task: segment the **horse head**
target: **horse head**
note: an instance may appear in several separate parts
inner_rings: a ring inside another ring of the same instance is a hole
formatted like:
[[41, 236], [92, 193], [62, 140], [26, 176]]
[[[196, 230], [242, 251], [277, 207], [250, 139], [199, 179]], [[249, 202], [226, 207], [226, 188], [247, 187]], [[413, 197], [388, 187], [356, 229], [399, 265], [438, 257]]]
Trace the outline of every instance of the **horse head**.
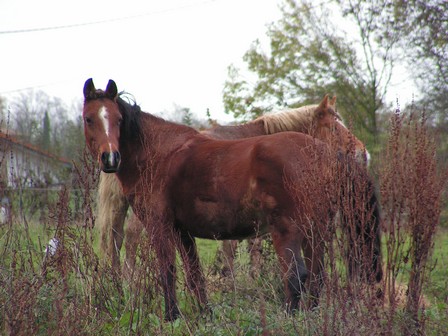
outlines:
[[331, 145], [335, 150], [347, 153], [354, 153], [357, 159], [362, 162], [369, 159], [370, 156], [366, 149], [365, 145], [344, 125], [340, 116], [336, 111], [336, 96], [330, 100], [328, 95], [326, 95], [314, 111], [314, 115], [315, 131], [314, 136], [319, 139]]
[[122, 117], [117, 102], [118, 95], [116, 83], [112, 80], [109, 80], [105, 91], [97, 90], [94, 85], [93, 81], [90, 77], [85, 83], [83, 92], [85, 101], [83, 109], [84, 131], [87, 145], [92, 154], [97, 156], [99, 162], [102, 170], [107, 173], [113, 173], [117, 172], [120, 166], [121, 156], [119, 150], [120, 128], [122, 121]]

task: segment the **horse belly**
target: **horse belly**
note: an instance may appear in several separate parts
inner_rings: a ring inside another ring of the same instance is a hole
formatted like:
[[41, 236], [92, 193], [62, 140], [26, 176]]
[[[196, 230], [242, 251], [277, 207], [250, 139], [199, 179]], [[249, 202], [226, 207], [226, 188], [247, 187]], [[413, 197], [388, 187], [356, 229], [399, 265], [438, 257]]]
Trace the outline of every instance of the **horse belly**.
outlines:
[[188, 215], [181, 219], [182, 227], [196, 237], [221, 240], [226, 239], [241, 239], [265, 233], [267, 230], [267, 220], [266, 215], [261, 206], [259, 200], [253, 199], [248, 200], [244, 198], [230, 205], [226, 202], [219, 200], [205, 199], [197, 196], [193, 201], [193, 203]]

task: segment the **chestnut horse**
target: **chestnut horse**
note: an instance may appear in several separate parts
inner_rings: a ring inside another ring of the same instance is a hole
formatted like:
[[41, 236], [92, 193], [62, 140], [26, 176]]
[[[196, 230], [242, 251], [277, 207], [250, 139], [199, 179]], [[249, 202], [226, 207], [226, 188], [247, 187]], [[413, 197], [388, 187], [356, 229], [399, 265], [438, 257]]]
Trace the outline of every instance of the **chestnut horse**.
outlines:
[[[329, 101], [326, 95], [319, 105], [310, 105], [288, 110], [264, 115], [251, 122], [235, 126], [217, 126], [211, 129], [202, 131], [202, 133], [216, 139], [228, 140], [245, 138], [287, 131], [306, 133], [327, 143], [332, 143], [337, 150], [344, 151], [354, 151], [360, 161], [364, 161], [368, 155], [364, 144], [351, 133], [341, 121], [335, 107], [336, 97]], [[125, 273], [131, 273], [135, 263], [136, 251], [143, 228], [142, 224], [132, 215], [128, 222], [125, 235], [124, 224], [129, 205], [114, 175], [102, 173], [100, 177], [100, 182], [98, 192], [98, 215], [97, 222], [100, 230], [102, 254], [111, 259], [113, 268], [118, 271], [120, 267], [120, 251], [125, 236], [126, 256], [124, 268]], [[226, 275], [233, 273], [233, 262], [237, 241], [223, 241], [223, 248], [225, 263], [222, 273]], [[261, 238], [254, 238], [249, 241], [252, 265], [252, 272], [256, 271], [259, 265]]]
[[[210, 138], [187, 126], [175, 124], [141, 111], [138, 106], [129, 104], [119, 97], [115, 82], [110, 80], [105, 91], [95, 89], [92, 79], [85, 82], [83, 117], [86, 143], [93, 156], [97, 156], [102, 172], [115, 173], [134, 212], [147, 230], [157, 257], [165, 301], [165, 319], [172, 320], [179, 316], [175, 287], [175, 252], [178, 247], [183, 260], [188, 287], [194, 292], [200, 304], [206, 304], [205, 280], [199, 262], [194, 237], [210, 239], [244, 239], [259, 233], [270, 232], [281, 267], [288, 311], [297, 310], [307, 279], [311, 296], [315, 305], [322, 285], [324, 232], [316, 230], [326, 226], [332, 214], [333, 196], [325, 197], [334, 184], [331, 165], [334, 160], [328, 145], [308, 135], [294, 132], [286, 132], [238, 140], [218, 140]], [[344, 165], [355, 163], [342, 154]], [[317, 194], [323, 197], [310, 202]]]

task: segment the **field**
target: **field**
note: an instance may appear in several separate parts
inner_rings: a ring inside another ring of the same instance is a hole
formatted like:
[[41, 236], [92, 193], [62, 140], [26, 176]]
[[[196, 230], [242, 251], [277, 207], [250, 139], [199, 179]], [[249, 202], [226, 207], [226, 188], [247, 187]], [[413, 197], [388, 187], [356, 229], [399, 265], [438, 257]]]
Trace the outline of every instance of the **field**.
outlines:
[[[397, 305], [393, 309], [385, 300], [381, 305], [368, 302], [371, 296], [366, 292], [355, 295], [328, 293], [329, 289], [325, 287], [320, 307], [313, 311], [302, 311], [293, 316], [286, 315], [282, 308], [282, 288], [275, 258], [267, 243], [263, 253], [265, 258], [259, 277], [253, 280], [249, 274], [250, 267], [245, 242], [239, 246], [233, 277], [224, 278], [217, 273], [216, 254], [219, 242], [199, 240], [198, 245], [208, 282], [209, 310], [203, 313], [198, 312], [193, 298], [186, 290], [182, 274], [178, 274], [179, 281], [178, 290], [183, 318], [171, 323], [163, 322], [163, 306], [156, 279], [145, 276], [151, 269], [152, 259], [141, 260], [134, 279], [121, 285], [109, 268], [101, 263], [98, 257], [96, 231], [82, 227], [66, 228], [64, 247], [53, 256], [45, 253], [45, 244], [54, 234], [54, 230], [44, 227], [40, 222], [26, 226], [1, 227], [1, 274], [2, 330], [8, 334], [76, 334], [121, 335], [135, 334], [154, 335], [249, 335], [268, 334], [277, 335], [314, 334], [368, 335], [374, 330], [391, 334], [403, 334], [403, 328], [410, 328], [411, 320], [405, 308], [405, 293], [397, 293]], [[424, 323], [424, 334], [441, 335], [448, 327], [448, 229], [438, 229], [431, 261], [431, 269], [423, 289], [423, 300], [425, 307], [420, 310], [420, 323]], [[405, 267], [396, 278], [403, 291], [409, 278]], [[341, 280], [341, 288], [350, 287]], [[351, 296], [353, 301], [343, 301]]]
[[[277, 261], [269, 241], [263, 247], [263, 261], [256, 276], [252, 278], [246, 242], [239, 245], [234, 273], [226, 278], [221, 275], [222, 264], [217, 262], [218, 241], [198, 241], [203, 269], [207, 280], [208, 306], [199, 308], [186, 285], [180, 261], [177, 274], [177, 292], [182, 318], [170, 323], [164, 321], [163, 297], [159, 282], [157, 263], [153, 255], [149, 239], [143, 235], [134, 272], [124, 277], [113, 269], [99, 251], [98, 233], [95, 227], [97, 172], [88, 160], [79, 168], [80, 190], [63, 189], [45, 197], [46, 204], [40, 203], [40, 194], [25, 190], [9, 195], [13, 211], [7, 221], [0, 226], [0, 332], [7, 335], [278, 335], [444, 335], [448, 329], [448, 222], [444, 200], [448, 178], [447, 170], [436, 165], [434, 145], [428, 138], [423, 124], [418, 122], [405, 129], [395, 129], [376, 170], [382, 207], [383, 231], [382, 244], [384, 277], [380, 284], [370, 284], [348, 278], [345, 261], [347, 240], [342, 229], [337, 227], [326, 242], [325, 279], [318, 307], [310, 310], [305, 307], [293, 315], [286, 314], [283, 303], [283, 288]], [[53, 249], [47, 246], [53, 237], [57, 237], [57, 247]], [[152, 242], [164, 243], [163, 237], [153, 237]]]

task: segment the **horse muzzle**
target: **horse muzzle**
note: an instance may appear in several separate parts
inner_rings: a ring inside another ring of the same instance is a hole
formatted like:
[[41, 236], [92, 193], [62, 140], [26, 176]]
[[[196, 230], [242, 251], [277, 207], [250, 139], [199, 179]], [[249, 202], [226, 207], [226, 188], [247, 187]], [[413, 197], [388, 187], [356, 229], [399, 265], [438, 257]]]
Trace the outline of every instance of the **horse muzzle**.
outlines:
[[103, 152], [100, 159], [101, 163], [101, 168], [103, 172], [108, 173], [115, 173], [118, 171], [120, 164], [121, 160], [121, 156], [119, 152], [117, 151], [113, 151], [115, 152]]

